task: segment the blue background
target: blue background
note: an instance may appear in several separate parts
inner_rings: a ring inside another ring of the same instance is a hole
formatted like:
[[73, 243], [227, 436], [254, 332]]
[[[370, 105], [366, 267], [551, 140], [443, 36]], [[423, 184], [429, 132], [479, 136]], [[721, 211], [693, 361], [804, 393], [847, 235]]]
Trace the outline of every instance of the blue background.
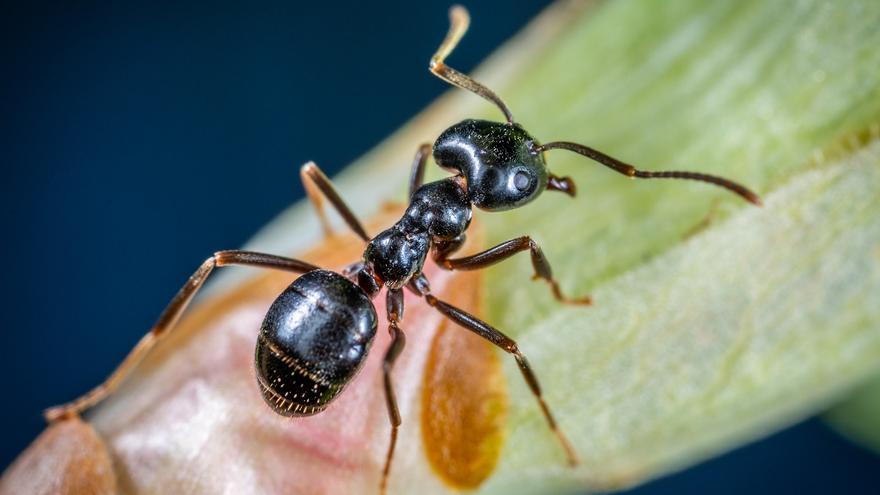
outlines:
[[[6, 466], [42, 429], [41, 409], [69, 399], [98, 383], [116, 365], [200, 261], [217, 249], [240, 247], [258, 228], [303, 194], [297, 175], [298, 165], [313, 158], [331, 175], [392, 132], [447, 88], [426, 71], [427, 60], [446, 29], [448, 1], [425, 2], [392, 2], [380, 11], [364, 2], [269, 3], [258, 7], [222, 2], [214, 5], [187, 3], [164, 6], [130, 3], [5, 6], [0, 23], [2, 74], [0, 81], [0, 163], [3, 173], [0, 213], [6, 234], [0, 248], [4, 269], [0, 379], [5, 398], [0, 425], [0, 466]], [[733, 493], [828, 492], [869, 493], [880, 480], [878, 458], [842, 440], [817, 420], [810, 420], [773, 437], [633, 491], [642, 494], [693, 492]], [[469, 5], [476, 24], [455, 56], [455, 67], [468, 70], [538, 13], [545, 4], [492, 0]]]

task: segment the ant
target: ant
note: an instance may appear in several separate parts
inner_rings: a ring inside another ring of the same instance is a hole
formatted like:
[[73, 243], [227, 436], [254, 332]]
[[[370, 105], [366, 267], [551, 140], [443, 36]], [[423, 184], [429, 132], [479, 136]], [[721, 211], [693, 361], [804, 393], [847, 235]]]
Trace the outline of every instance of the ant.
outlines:
[[[401, 419], [391, 378], [392, 367], [405, 346], [403, 288], [410, 290], [447, 318], [512, 354], [548, 425], [562, 447], [570, 465], [579, 463], [575, 450], [558, 425], [544, 398], [537, 377], [516, 342], [488, 323], [435, 297], [422, 270], [429, 253], [438, 267], [448, 270], [477, 270], [498, 263], [528, 249], [536, 278], [547, 282], [556, 300], [566, 304], [590, 304], [590, 297], [565, 298], [539, 245], [528, 236], [513, 239], [471, 256], [450, 258], [464, 243], [474, 207], [489, 211], [504, 211], [520, 207], [536, 199], [545, 190], [558, 191], [574, 197], [577, 190], [571, 178], [554, 176], [547, 168], [544, 153], [555, 148], [578, 153], [631, 178], [667, 178], [703, 181], [725, 188], [758, 206], [761, 198], [742, 185], [717, 176], [685, 171], [643, 171], [585, 145], [568, 142], [540, 143], [514, 121], [511, 111], [493, 91], [444, 63], [469, 27], [469, 15], [462, 6], [450, 9], [450, 30], [431, 60], [429, 70], [443, 80], [493, 102], [505, 116], [505, 122], [466, 119], [446, 129], [433, 144], [422, 144], [416, 153], [409, 182], [409, 204], [398, 222], [372, 239], [320, 169], [311, 161], [301, 168], [303, 186], [327, 229], [321, 198], [326, 198], [353, 232], [367, 244], [362, 259], [339, 273], [323, 269], [304, 261], [268, 254], [237, 250], [219, 251], [202, 263], [168, 305], [151, 330], [138, 343], [107, 380], [74, 401], [48, 409], [44, 415], [50, 422], [77, 415], [109, 396], [155, 345], [169, 334], [197, 291], [216, 267], [238, 265], [276, 269], [302, 274], [273, 302], [260, 328], [255, 353], [256, 378], [266, 403], [280, 415], [292, 417], [320, 414], [344, 389], [364, 364], [377, 330], [378, 319], [373, 300], [385, 286], [388, 329], [392, 340], [384, 356], [383, 374], [386, 403], [391, 425], [390, 438], [379, 490], [385, 493]], [[430, 154], [438, 165], [455, 175], [424, 185], [425, 168]]]

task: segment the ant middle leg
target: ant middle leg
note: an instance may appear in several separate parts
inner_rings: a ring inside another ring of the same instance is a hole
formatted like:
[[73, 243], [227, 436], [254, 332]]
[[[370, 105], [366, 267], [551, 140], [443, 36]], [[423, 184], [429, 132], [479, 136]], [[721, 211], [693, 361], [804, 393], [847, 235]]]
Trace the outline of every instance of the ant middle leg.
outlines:
[[395, 449], [399, 427], [402, 422], [391, 378], [391, 373], [395, 362], [405, 345], [405, 335], [398, 325], [403, 316], [403, 293], [401, 289], [387, 291], [387, 312], [389, 323], [389, 331], [392, 339], [383, 360], [383, 380], [386, 402], [391, 428], [391, 434], [380, 485], [380, 493], [384, 495], [386, 492], [388, 479]]
[[52, 407], [44, 411], [44, 417], [50, 422], [77, 415], [95, 405], [114, 392], [130, 373], [157, 343], [172, 331], [180, 317], [213, 270], [217, 267], [235, 265], [269, 268], [298, 273], [305, 273], [319, 268], [304, 261], [268, 254], [237, 250], [218, 251], [206, 260], [201, 265], [182, 287], [161, 314], [150, 331], [142, 337], [130, 352], [106, 380], [85, 394], [74, 400], [65, 404]]
[[441, 251], [437, 251], [435, 259], [439, 266], [448, 270], [475, 270], [487, 267], [505, 260], [522, 251], [529, 250], [534, 271], [533, 279], [543, 279], [548, 283], [555, 298], [562, 303], [578, 305], [588, 305], [592, 303], [590, 296], [571, 298], [566, 297], [562, 292], [558, 283], [553, 276], [551, 267], [539, 245], [534, 240], [527, 236], [523, 236], [502, 243], [496, 246], [474, 255], [460, 258], [450, 259]]
[[515, 341], [487, 323], [457, 307], [448, 304], [427, 293], [424, 297], [428, 304], [445, 316], [460, 326], [471, 331], [507, 352], [513, 355], [525, 380], [536, 399], [548, 425], [556, 436], [565, 452], [569, 465], [574, 466], [578, 464], [578, 457], [571, 443], [559, 427], [543, 396], [539, 383], [525, 356], [519, 349]]
[[369, 242], [370, 237], [355, 215], [337, 192], [329, 179], [314, 162], [308, 162], [300, 168], [300, 176], [306, 193], [316, 210], [325, 235], [332, 235], [332, 230], [323, 208], [323, 197], [327, 199], [355, 234], [365, 242]]

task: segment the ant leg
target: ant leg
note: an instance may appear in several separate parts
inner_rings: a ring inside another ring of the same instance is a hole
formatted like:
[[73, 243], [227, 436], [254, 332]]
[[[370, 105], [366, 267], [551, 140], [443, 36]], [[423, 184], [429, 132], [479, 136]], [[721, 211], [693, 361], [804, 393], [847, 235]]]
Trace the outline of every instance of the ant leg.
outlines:
[[465, 233], [463, 233], [453, 239], [447, 240], [440, 239], [432, 241], [432, 259], [438, 264], [445, 268], [442, 264], [448, 259], [448, 256], [458, 251], [462, 247], [465, 242], [467, 237]]
[[387, 291], [387, 311], [389, 322], [389, 330], [392, 340], [386, 352], [383, 362], [383, 381], [387, 408], [391, 425], [391, 435], [380, 485], [380, 493], [384, 495], [386, 491], [388, 478], [398, 435], [398, 429], [402, 421], [397, 404], [396, 397], [391, 380], [391, 373], [395, 362], [405, 345], [405, 335], [397, 324], [403, 318], [403, 292], [399, 289]]
[[346, 223], [356, 235], [366, 242], [371, 239], [355, 215], [336, 191], [329, 179], [314, 162], [308, 162], [300, 168], [300, 175], [307, 195], [317, 211], [321, 224], [326, 235], [330, 235], [332, 230], [324, 212], [322, 196], [327, 198]]
[[526, 358], [518, 348], [516, 342], [485, 322], [462, 310], [439, 300], [431, 294], [426, 294], [425, 298], [428, 304], [436, 309], [445, 316], [460, 326], [471, 331], [507, 352], [513, 355], [525, 380], [538, 402], [542, 412], [550, 428], [554, 433], [564, 450], [569, 464], [573, 466], [578, 464], [578, 459], [575, 450], [567, 438], [558, 426], [554, 417], [544, 399], [539, 383]]
[[410, 179], [409, 198], [411, 198], [416, 190], [423, 184], [424, 178], [425, 168], [427, 160], [431, 153], [432, 146], [428, 143], [423, 143], [418, 149], [414, 157]]
[[591, 298], [587, 296], [576, 298], [568, 298], [563, 295], [557, 281], [553, 277], [551, 267], [539, 245], [528, 236], [524, 236], [507, 241], [489, 249], [471, 256], [453, 259], [443, 257], [434, 259], [441, 267], [450, 270], [472, 270], [481, 269], [502, 261], [520, 252], [529, 249], [531, 256], [531, 260], [534, 270], [533, 280], [540, 278], [548, 282], [555, 298], [559, 301], [566, 304], [587, 305], [591, 304]]
[[145, 334], [108, 378], [90, 391], [76, 399], [65, 404], [52, 407], [44, 411], [44, 417], [50, 422], [77, 415], [83, 411], [92, 407], [114, 392], [129, 374], [142, 360], [152, 348], [174, 328], [179, 318], [215, 267], [231, 265], [240, 265], [276, 269], [298, 273], [305, 273], [319, 268], [306, 262], [290, 258], [254, 252], [235, 250], [229, 250], [218, 252], [204, 261], [178, 292], [161, 314], [151, 330]]

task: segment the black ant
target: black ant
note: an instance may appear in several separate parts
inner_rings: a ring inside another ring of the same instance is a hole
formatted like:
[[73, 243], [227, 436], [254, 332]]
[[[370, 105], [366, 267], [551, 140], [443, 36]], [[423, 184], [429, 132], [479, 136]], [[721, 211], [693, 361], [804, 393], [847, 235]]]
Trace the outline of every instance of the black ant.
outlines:
[[[235, 250], [216, 252], [198, 268], [165, 309], [156, 323], [105, 382], [74, 401], [45, 411], [49, 422], [79, 414], [111, 394], [157, 342], [168, 334], [214, 267], [240, 264], [303, 273], [272, 304], [261, 326], [255, 353], [256, 376], [264, 399], [272, 409], [283, 416], [310, 416], [325, 410], [363, 366], [377, 330], [378, 319], [373, 300], [385, 286], [388, 327], [392, 340], [384, 355], [383, 379], [391, 432], [380, 488], [384, 494], [401, 420], [390, 375], [406, 340], [400, 327], [404, 313], [403, 288], [412, 291], [449, 319], [500, 347], [514, 357], [549, 426], [564, 449], [569, 465], [577, 464], [577, 456], [543, 398], [539, 382], [516, 342], [484, 321], [433, 296], [422, 270], [428, 253], [441, 268], [449, 270], [473, 270], [485, 268], [528, 249], [536, 277], [548, 282], [555, 298], [563, 303], [590, 304], [589, 297], [569, 299], [562, 294], [547, 260], [537, 243], [525, 235], [468, 257], [450, 258], [464, 243], [474, 206], [487, 211], [505, 211], [530, 203], [547, 189], [575, 196], [575, 184], [570, 178], [553, 176], [546, 167], [544, 151], [560, 149], [576, 152], [632, 178], [668, 178], [698, 180], [723, 187], [759, 206], [759, 197], [743, 186], [718, 176], [678, 171], [645, 172], [591, 148], [571, 142], [540, 143], [515, 122], [509, 109], [493, 91], [443, 63], [469, 27], [469, 13], [458, 5], [450, 10], [450, 30], [430, 62], [430, 71], [448, 83], [466, 89], [494, 103], [503, 112], [507, 122], [465, 120], [445, 130], [433, 145], [421, 145], [415, 157], [410, 182], [408, 208], [397, 223], [372, 239], [328, 179], [313, 162], [302, 167], [301, 176], [309, 196], [323, 219], [322, 196], [328, 199], [354, 233], [367, 244], [362, 259], [339, 274], [299, 260], [267, 254]], [[456, 175], [423, 185], [425, 167], [431, 150], [437, 164]]]

